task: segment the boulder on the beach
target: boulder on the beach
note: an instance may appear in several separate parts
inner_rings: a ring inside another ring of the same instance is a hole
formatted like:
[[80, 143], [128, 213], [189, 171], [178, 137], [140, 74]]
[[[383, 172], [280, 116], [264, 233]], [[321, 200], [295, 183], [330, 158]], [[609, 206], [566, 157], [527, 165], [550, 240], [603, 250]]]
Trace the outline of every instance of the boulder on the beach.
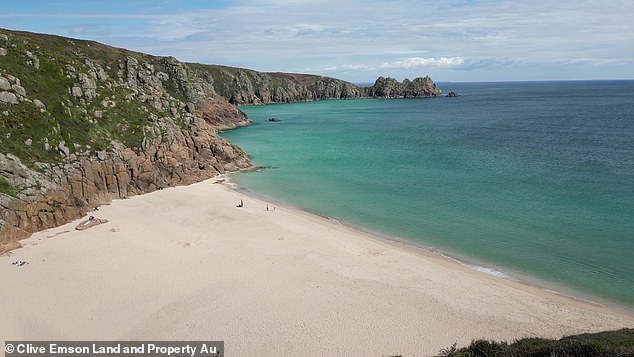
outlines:
[[82, 231], [93, 227], [99, 225], [109, 222], [108, 221], [107, 219], [102, 219], [94, 218], [92, 219], [88, 219], [82, 222], [77, 226], [74, 229]]

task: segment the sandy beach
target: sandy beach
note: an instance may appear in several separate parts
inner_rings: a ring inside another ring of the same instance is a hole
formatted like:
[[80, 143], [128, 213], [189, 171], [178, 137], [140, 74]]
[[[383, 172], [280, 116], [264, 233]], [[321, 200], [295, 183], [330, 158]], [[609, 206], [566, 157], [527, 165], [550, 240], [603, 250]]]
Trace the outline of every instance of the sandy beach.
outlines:
[[[0, 336], [5, 340], [224, 340], [226, 356], [385, 356], [389, 355], [420, 356], [432, 355], [456, 342], [460, 347], [477, 338], [509, 340], [531, 336], [558, 338], [564, 335], [634, 326], [634, 316], [605, 307], [571, 299], [539, 288], [481, 273], [444, 257], [380, 239], [329, 220], [295, 209], [269, 206], [265, 203], [210, 180], [185, 187], [171, 188], [101, 206], [93, 215], [109, 222], [81, 232], [73, 229], [82, 220], [37, 233], [23, 243], [24, 247], [0, 258]], [[19, 267], [10, 264], [20, 259], [30, 264]], [[245, 207], [235, 207], [242, 199]]]

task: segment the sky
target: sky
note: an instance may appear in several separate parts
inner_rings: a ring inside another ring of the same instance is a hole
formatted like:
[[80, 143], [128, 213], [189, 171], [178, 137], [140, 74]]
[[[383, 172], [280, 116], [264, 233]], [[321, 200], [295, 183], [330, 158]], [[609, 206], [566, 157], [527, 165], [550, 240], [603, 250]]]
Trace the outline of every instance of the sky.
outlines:
[[533, 80], [634, 79], [634, 0], [533, 0], [529, 1], [457, 0], [294, 0], [225, 0], [221, 1], [187, 0], [116, 0], [100, 1], [22, 0], [3, 2], [0, 14], [0, 27], [93, 40], [115, 46], [156, 55], [173, 56], [183, 61], [244, 67], [262, 71], [308, 73], [330, 76], [358, 83], [372, 82], [379, 76], [391, 76], [400, 80], [428, 75], [436, 81], [508, 81]]

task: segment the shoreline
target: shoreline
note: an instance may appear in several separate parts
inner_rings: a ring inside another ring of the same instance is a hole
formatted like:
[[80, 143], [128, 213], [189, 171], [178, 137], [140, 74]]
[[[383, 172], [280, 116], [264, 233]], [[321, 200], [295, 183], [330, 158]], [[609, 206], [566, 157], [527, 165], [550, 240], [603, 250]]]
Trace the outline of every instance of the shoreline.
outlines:
[[252, 191], [245, 187], [239, 186], [226, 175], [222, 176], [226, 179], [219, 184], [226, 189], [259, 201], [264, 205], [268, 201], [274, 202], [277, 206], [292, 211], [296, 211], [323, 221], [324, 224], [331, 224], [363, 235], [370, 239], [389, 246], [408, 251], [427, 259], [431, 259], [468, 273], [473, 273], [492, 280], [500, 280], [510, 286], [521, 289], [529, 293], [557, 299], [566, 304], [570, 303], [574, 305], [589, 307], [600, 313], [606, 312], [623, 314], [629, 318], [634, 319], [634, 308], [614, 301], [576, 290], [566, 288], [522, 272], [515, 271], [508, 273], [504, 267], [494, 266], [481, 262], [474, 258], [469, 258], [411, 240], [405, 238], [379, 233], [351, 223], [306, 209], [293, 206], [287, 202]]
[[[433, 355], [457, 342], [460, 347], [477, 338], [508, 340], [525, 337], [559, 338], [566, 335], [634, 326], [634, 317], [600, 305], [587, 303], [477, 271], [437, 253], [389, 241], [299, 209], [276, 204], [275, 212], [264, 209], [269, 202], [232, 190], [229, 185], [213, 183], [217, 178], [186, 186], [172, 187], [102, 206], [93, 214], [110, 222], [80, 232], [73, 229], [81, 220], [33, 234], [21, 249], [0, 258], [0, 274], [3, 278], [0, 336], [8, 340], [182, 340], [213, 339], [224, 340], [227, 353], [234, 355], [266, 354], [318, 356], [329, 354], [348, 355]], [[30, 263], [20, 268], [10, 263], [20, 260]], [[244, 208], [235, 207], [243, 199]]]
[[255, 192], [232, 181], [230, 176], [237, 173], [219, 175], [225, 180], [219, 184], [227, 189], [262, 202], [272, 202], [276, 205], [287, 209], [300, 211], [326, 221], [366, 235], [373, 239], [393, 245], [398, 248], [408, 250], [426, 257], [436, 257], [478, 273], [541, 290], [545, 293], [555, 295], [578, 302], [606, 308], [622, 313], [634, 318], [634, 306], [629, 306], [613, 300], [564, 286], [533, 276], [529, 273], [518, 271], [505, 267], [478, 260], [477, 258], [467, 257], [461, 254], [426, 245], [421, 242], [401, 237], [385, 234], [345, 221], [303, 208], [296, 207], [279, 199]]

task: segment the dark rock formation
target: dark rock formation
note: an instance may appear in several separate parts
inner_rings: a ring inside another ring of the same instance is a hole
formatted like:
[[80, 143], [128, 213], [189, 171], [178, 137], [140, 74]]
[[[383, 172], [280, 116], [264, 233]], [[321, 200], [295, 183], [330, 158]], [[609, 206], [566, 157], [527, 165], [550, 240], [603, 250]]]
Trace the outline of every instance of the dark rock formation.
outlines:
[[282, 120], [278, 118], [268, 118], [267, 121], [270, 122], [281, 122]]
[[445, 96], [448, 97], [456, 97], [461, 96], [457, 93], [452, 91], [450, 92]]
[[401, 83], [395, 79], [390, 77], [379, 77], [373, 86], [368, 88], [368, 94], [370, 97], [391, 98], [407, 98], [430, 97], [435, 97], [441, 94], [440, 88], [427, 76], [417, 78], [412, 81], [406, 79]]

